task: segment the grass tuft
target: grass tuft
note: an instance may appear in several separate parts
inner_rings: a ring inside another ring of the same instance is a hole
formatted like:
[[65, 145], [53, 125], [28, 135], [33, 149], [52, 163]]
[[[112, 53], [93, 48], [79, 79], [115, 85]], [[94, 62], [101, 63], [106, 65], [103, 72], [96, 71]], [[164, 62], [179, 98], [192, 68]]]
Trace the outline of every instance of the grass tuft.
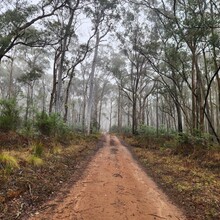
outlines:
[[6, 173], [10, 173], [13, 169], [19, 168], [19, 165], [16, 158], [9, 154], [9, 152], [4, 152], [0, 153], [0, 165], [1, 165], [0, 167], [2, 167]]
[[39, 167], [37, 166], [42, 166], [44, 162], [43, 161], [42, 159], [34, 155], [30, 155], [27, 159], [27, 162], [33, 165], [34, 166]]

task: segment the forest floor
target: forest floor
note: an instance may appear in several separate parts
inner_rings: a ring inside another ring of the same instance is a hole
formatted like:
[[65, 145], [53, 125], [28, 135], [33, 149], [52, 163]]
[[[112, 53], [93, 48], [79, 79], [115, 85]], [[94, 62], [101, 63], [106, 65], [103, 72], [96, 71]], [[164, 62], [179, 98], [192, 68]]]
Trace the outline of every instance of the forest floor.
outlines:
[[38, 209], [29, 220], [58, 220], [83, 219], [88, 220], [92, 219], [97, 220], [121, 220], [125, 219], [132, 220], [161, 220], [159, 219], [182, 220], [185, 218], [181, 211], [175, 206], [169, 200], [166, 196], [143, 170], [134, 159], [128, 149], [123, 145], [121, 143], [118, 138], [114, 136], [106, 135], [103, 143], [103, 147], [99, 150], [88, 166], [82, 178], [78, 182], [68, 189], [68, 193], [60, 193], [55, 199], [51, 200]]
[[[6, 220], [25, 219], [41, 205], [50, 199], [54, 198], [60, 193], [64, 194], [67, 193], [69, 187], [79, 180], [90, 161], [99, 148], [102, 146], [102, 139], [100, 140], [100, 135], [85, 136], [80, 134], [72, 134], [69, 136], [60, 140], [47, 137], [29, 138], [14, 132], [10, 132], [8, 133], [0, 133], [0, 157], [2, 152], [6, 152], [6, 161], [8, 160], [9, 164], [16, 160], [18, 165], [15, 169], [7, 169], [11, 166], [5, 166], [4, 160], [0, 160], [0, 219]], [[36, 154], [36, 147], [38, 147], [38, 154]], [[14, 160], [10, 159], [11, 156]]]

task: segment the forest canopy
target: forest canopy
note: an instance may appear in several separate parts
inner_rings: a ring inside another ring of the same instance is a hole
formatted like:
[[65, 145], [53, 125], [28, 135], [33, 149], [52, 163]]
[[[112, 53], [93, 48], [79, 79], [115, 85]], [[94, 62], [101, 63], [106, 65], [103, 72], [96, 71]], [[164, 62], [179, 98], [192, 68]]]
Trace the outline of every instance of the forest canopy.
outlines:
[[130, 1], [90, 0], [40, 0], [36, 1], [16, 0], [2, 0], [0, 6], [0, 130], [4, 132], [10, 130], [22, 132], [26, 130], [47, 135], [53, 134], [63, 129], [71, 129], [86, 133], [101, 131], [129, 132], [136, 134], [153, 132], [170, 134], [175, 133], [179, 134], [186, 133], [193, 136], [204, 136], [211, 140], [220, 142], [220, 59], [220, 2], [216, 0], [211, 1], [187, 0], [134, 0]]

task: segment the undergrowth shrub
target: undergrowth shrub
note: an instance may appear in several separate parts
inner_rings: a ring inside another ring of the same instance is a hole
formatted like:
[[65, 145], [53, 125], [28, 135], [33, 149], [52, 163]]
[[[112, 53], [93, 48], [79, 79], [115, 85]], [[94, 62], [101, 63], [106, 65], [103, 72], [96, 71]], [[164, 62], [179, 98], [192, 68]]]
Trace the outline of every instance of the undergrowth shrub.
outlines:
[[156, 129], [153, 127], [145, 125], [140, 125], [139, 130], [138, 128], [138, 132], [140, 135], [155, 136], [156, 134]]
[[156, 128], [147, 126], [148, 125], [141, 125], [138, 130], [139, 135], [135, 136], [136, 143], [133, 143], [137, 146], [139, 146], [154, 149], [160, 149], [162, 150], [169, 149], [169, 152], [171, 152], [175, 154], [180, 154], [186, 156], [192, 155], [196, 157], [198, 155], [207, 150], [211, 149], [216, 148], [216, 144], [217, 143], [213, 142], [213, 137], [206, 133], [196, 132], [192, 134], [188, 133], [180, 133], [170, 130], [168, 133], [163, 127], [159, 128], [158, 133], [157, 135], [157, 131]]
[[211, 142], [211, 137], [210, 135], [206, 133], [202, 133], [201, 135], [201, 133], [198, 135], [194, 135], [194, 136], [190, 134], [186, 133], [181, 133], [183, 134], [179, 134], [179, 140], [180, 144], [193, 145], [200, 146], [204, 148], [208, 148], [210, 144], [212, 141]]
[[33, 137], [37, 135], [37, 130], [35, 126], [33, 126], [33, 121], [31, 120], [27, 120], [22, 127], [19, 132], [23, 135], [27, 137]]
[[75, 132], [79, 133], [83, 133], [84, 131], [83, 126], [80, 124], [75, 124], [71, 126], [72, 130]]
[[132, 128], [129, 126], [122, 126], [121, 129], [116, 125], [114, 125], [110, 128], [110, 132], [115, 133], [116, 133], [131, 134], [132, 132]]
[[14, 131], [16, 130], [19, 124], [20, 119], [19, 116], [19, 110], [17, 106], [16, 100], [14, 99], [10, 99], [6, 100], [0, 100], [0, 131], [6, 132], [11, 130]]
[[53, 114], [49, 115], [45, 112], [41, 112], [36, 115], [36, 120], [35, 124], [37, 129], [39, 130], [41, 134], [48, 136], [53, 136], [60, 135], [60, 136], [68, 134], [68, 133], [70, 130], [68, 127], [58, 114]]

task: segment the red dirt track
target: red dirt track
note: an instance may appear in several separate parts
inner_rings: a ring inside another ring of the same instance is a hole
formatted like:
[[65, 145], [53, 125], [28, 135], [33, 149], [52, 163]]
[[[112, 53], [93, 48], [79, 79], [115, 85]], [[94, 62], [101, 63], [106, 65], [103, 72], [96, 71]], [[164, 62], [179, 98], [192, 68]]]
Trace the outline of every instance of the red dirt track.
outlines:
[[69, 193], [62, 198], [56, 198], [43, 206], [41, 210], [29, 219], [32, 220], [159, 220], [163, 219], [172, 220], [184, 220], [186, 219], [180, 210], [171, 203], [166, 196], [146, 174], [133, 158], [128, 149], [121, 144], [117, 137], [108, 135], [106, 135], [103, 148], [100, 149], [87, 168], [82, 179], [77, 182], [69, 191]]

